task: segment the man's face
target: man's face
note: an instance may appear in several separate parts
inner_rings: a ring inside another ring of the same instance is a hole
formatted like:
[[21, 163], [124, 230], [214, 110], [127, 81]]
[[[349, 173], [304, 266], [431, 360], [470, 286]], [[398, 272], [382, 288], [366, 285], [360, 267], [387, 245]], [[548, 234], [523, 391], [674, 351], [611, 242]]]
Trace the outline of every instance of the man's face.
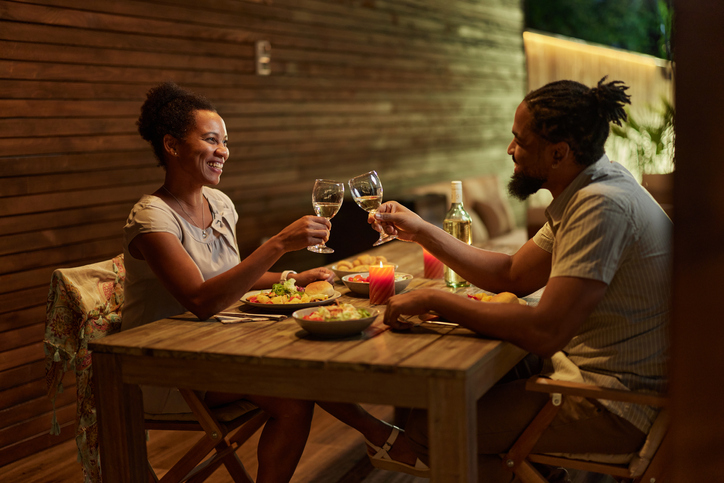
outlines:
[[515, 165], [514, 172], [508, 185], [509, 194], [521, 200], [525, 200], [532, 194], [541, 189], [548, 179], [548, 166], [546, 162], [546, 147], [550, 144], [533, 132], [530, 128], [532, 121], [532, 116], [526, 104], [522, 102], [516, 110], [512, 131], [514, 138], [508, 146], [507, 153], [512, 156]]

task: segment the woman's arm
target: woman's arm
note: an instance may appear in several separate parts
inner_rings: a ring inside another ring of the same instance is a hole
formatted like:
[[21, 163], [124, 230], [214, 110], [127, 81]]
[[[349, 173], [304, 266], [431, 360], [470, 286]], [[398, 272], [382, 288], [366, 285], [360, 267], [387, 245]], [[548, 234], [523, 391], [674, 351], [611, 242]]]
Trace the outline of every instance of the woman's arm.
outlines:
[[[145, 260], [164, 286], [183, 306], [196, 315], [199, 319], [204, 320], [233, 304], [262, 279], [265, 283], [276, 277], [273, 283], [279, 281], [278, 275], [266, 272], [285, 252], [301, 249], [327, 239], [329, 234], [329, 222], [322, 217], [306, 216], [291, 224], [258, 248], [250, 255], [233, 268], [208, 280], [204, 280], [198, 268], [175, 235], [163, 232], [148, 233], [135, 236], [129, 246], [130, 255]], [[330, 278], [332, 273], [325, 269], [316, 269], [323, 280]], [[313, 273], [303, 272], [304, 276], [311, 278]]]

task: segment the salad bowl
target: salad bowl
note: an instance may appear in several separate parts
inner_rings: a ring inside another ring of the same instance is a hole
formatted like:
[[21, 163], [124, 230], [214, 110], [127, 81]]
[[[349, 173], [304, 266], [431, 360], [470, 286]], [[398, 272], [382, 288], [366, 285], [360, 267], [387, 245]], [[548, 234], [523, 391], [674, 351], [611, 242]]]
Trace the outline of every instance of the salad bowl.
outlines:
[[311, 334], [324, 337], [344, 337], [354, 335], [360, 333], [372, 324], [380, 313], [376, 309], [366, 308], [370, 315], [367, 317], [342, 320], [314, 320], [306, 319], [305, 316], [309, 316], [321, 309], [316, 307], [312, 307], [295, 311], [292, 316], [299, 326]]

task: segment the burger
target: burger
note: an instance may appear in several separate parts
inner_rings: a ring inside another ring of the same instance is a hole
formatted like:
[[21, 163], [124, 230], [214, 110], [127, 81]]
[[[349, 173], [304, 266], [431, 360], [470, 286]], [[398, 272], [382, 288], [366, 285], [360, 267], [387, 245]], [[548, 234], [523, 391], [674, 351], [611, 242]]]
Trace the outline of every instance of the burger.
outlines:
[[330, 297], [334, 296], [335, 292], [333, 286], [329, 282], [325, 281], [318, 281], [310, 283], [306, 287], [304, 293], [311, 297], [316, 296], [323, 296]]

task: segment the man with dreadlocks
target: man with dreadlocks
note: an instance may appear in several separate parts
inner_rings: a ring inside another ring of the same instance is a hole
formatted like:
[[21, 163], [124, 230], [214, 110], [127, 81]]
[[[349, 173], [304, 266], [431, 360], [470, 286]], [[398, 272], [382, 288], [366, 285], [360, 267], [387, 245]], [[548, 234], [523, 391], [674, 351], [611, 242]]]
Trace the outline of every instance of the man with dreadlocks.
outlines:
[[[398, 317], [434, 311], [484, 336], [509, 341], [541, 358], [536, 371], [556, 379], [589, 383], [614, 388], [659, 393], [665, 389], [668, 348], [669, 304], [672, 221], [625, 168], [607, 158], [603, 150], [611, 122], [618, 124], [627, 118], [623, 106], [631, 102], [621, 81], [606, 82], [605, 76], [593, 89], [572, 81], [556, 81], [528, 94], [516, 110], [508, 152], [515, 166], [508, 191], [522, 200], [542, 188], [550, 191], [554, 199], [546, 209], [547, 224], [513, 256], [481, 249], [464, 244], [395, 202], [385, 203], [369, 222], [388, 232], [421, 245], [475, 286], [493, 292], [509, 291], [523, 297], [545, 287], [537, 306], [482, 303], [440, 290], [417, 290], [390, 298], [384, 322], [399, 330], [410, 326]], [[656, 414], [655, 408], [570, 397], [565, 399], [562, 410], [534, 448], [535, 452], [594, 453], [628, 453], [638, 451]], [[498, 454], [505, 453], [547, 400], [547, 394], [525, 392], [524, 385], [532, 364], [527, 364], [528, 374], [518, 368], [484, 395], [478, 403], [478, 443], [481, 480], [495, 482], [511, 481], [513, 475], [502, 467]], [[424, 412], [412, 411], [406, 434], [424, 460], [427, 456], [426, 419]]]

